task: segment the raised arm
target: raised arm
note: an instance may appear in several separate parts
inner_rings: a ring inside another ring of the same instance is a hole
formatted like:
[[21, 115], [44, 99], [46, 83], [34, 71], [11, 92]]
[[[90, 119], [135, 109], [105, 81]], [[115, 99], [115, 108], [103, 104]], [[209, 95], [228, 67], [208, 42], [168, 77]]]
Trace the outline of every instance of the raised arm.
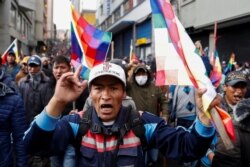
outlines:
[[87, 82], [86, 80], [82, 81], [81, 80], [79, 77], [81, 69], [82, 68], [78, 68], [75, 73], [71, 72], [66, 73], [61, 76], [56, 85], [56, 87], [55, 92], [53, 96], [46, 107], [46, 110], [48, 114], [54, 117], [57, 117], [61, 115], [61, 113], [66, 105], [68, 103], [77, 99], [82, 93], [87, 86]]

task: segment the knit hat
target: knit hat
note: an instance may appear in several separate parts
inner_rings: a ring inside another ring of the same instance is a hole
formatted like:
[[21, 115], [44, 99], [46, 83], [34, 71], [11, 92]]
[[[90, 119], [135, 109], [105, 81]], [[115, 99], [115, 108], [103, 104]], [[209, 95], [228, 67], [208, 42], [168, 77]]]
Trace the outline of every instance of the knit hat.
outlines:
[[126, 87], [126, 80], [125, 73], [122, 67], [118, 65], [112, 63], [107, 62], [100, 64], [93, 67], [90, 72], [89, 77], [89, 82], [88, 80], [89, 86], [93, 80], [101, 76], [105, 76], [107, 75], [115, 77], [121, 81]]

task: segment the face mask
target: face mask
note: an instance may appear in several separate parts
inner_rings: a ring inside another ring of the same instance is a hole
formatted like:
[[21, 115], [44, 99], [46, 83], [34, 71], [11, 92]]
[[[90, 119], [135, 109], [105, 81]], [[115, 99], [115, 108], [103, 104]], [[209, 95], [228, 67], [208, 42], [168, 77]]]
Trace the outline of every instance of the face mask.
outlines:
[[41, 73], [39, 71], [38, 73], [31, 75], [33, 74], [30, 74], [31, 78], [35, 81], [39, 81], [40, 79], [40, 75]]
[[147, 83], [148, 77], [149, 76], [136, 76], [135, 79], [138, 85], [143, 86], [141, 85], [145, 85], [146, 81]]

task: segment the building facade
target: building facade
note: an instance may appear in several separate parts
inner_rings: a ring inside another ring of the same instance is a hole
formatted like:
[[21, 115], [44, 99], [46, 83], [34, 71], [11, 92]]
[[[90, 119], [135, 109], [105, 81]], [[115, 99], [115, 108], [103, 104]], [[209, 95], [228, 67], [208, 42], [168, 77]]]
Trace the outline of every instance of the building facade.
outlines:
[[18, 39], [18, 47], [19, 53], [22, 53], [24, 55], [30, 55], [39, 52], [39, 45], [46, 46], [46, 38], [54, 38], [53, 13], [52, 15], [53, 5], [53, 1], [49, 0], [0, 0], [0, 31], [1, 39], [0, 52], [3, 53], [14, 39]]
[[[212, 0], [208, 1], [200, 0], [171, 0], [175, 12], [178, 17], [194, 42], [197, 40], [201, 40], [204, 49], [207, 45], [211, 51], [212, 50], [213, 42], [214, 25], [217, 21], [217, 38], [216, 49], [218, 50], [221, 60], [228, 60], [231, 53], [234, 52], [236, 55], [236, 61], [249, 61], [250, 50], [248, 48], [250, 41], [250, 33], [249, 29], [250, 23], [250, 1], [246, 0], [237, 1], [233, 0]], [[114, 49], [115, 57], [128, 57], [130, 52], [130, 45], [132, 41], [134, 51], [140, 59], [147, 60], [148, 55], [154, 55], [154, 39], [152, 31], [151, 11], [150, 0], [99, 0], [97, 11], [98, 25], [101, 29], [113, 32]]]

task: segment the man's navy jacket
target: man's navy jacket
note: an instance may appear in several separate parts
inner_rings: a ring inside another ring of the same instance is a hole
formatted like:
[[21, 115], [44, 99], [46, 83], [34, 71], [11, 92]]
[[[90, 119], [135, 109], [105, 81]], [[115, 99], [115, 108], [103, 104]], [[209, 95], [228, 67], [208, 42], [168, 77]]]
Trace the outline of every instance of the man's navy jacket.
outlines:
[[[181, 127], [173, 128], [167, 125], [164, 120], [148, 112], [142, 112], [141, 116], [145, 129], [145, 135], [148, 147], [158, 148], [161, 153], [168, 158], [186, 161], [192, 161], [201, 158], [206, 152], [212, 141], [215, 131], [214, 127], [206, 127], [198, 120], [196, 120], [191, 130], [189, 131]], [[144, 166], [144, 156], [142, 146], [139, 138], [134, 134], [132, 130], [128, 131], [123, 138], [123, 142], [117, 146], [118, 138], [116, 134], [106, 135], [99, 133], [94, 133], [90, 128], [82, 138], [78, 160], [79, 166], [90, 167], [96, 167], [103, 166], [108, 167], [123, 166], [140, 167]], [[39, 114], [31, 124], [30, 128], [26, 131], [24, 139], [29, 152], [39, 154], [45, 154], [49, 155], [54, 154], [58, 154], [66, 149], [67, 145], [76, 142], [76, 137], [81, 119], [79, 114], [65, 116], [61, 119], [52, 117], [48, 115], [45, 109]], [[115, 122], [112, 126], [119, 128], [127, 122], [124, 117], [126, 110], [122, 107]], [[103, 126], [94, 109], [92, 116], [92, 123]]]

